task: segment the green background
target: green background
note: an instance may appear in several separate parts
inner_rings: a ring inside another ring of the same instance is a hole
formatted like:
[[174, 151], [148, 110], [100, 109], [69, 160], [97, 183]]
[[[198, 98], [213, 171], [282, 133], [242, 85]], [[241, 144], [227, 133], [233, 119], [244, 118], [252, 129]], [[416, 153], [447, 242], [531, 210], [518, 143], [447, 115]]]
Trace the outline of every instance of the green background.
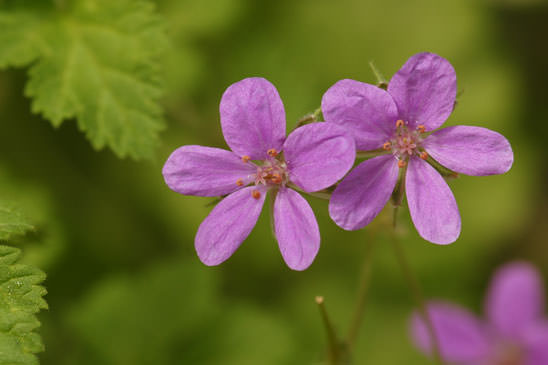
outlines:
[[388, 79], [413, 54], [427, 50], [447, 58], [455, 67], [460, 95], [457, 108], [445, 125], [467, 124], [491, 128], [507, 136], [516, 155], [513, 167], [505, 176], [462, 177], [450, 181], [463, 219], [460, 239], [450, 246], [437, 246], [421, 239], [412, 225], [406, 207], [400, 213], [400, 231], [408, 258], [428, 297], [448, 299], [481, 313], [484, 292], [494, 268], [517, 258], [531, 261], [547, 274], [548, 173], [545, 146], [548, 135], [548, 81], [546, 45], [548, 6], [542, 1], [450, 1], [426, 0], [343, 1], [158, 0], [158, 9], [167, 21], [171, 44], [162, 61], [168, 87], [163, 101], [167, 123], [157, 155], [152, 161], [118, 160], [110, 150], [94, 151], [73, 122], [56, 129], [30, 111], [30, 101], [22, 95], [27, 70], [0, 71], [0, 185], [4, 194], [19, 202], [36, 221], [39, 230], [20, 240], [26, 260], [46, 271], [49, 309], [39, 315], [46, 352], [40, 355], [42, 364], [322, 364], [325, 359], [326, 337], [313, 297], [323, 295], [330, 315], [340, 335], [347, 331], [354, 306], [356, 289], [367, 241], [375, 240], [372, 279], [363, 325], [354, 358], [356, 364], [423, 364], [429, 361], [413, 347], [407, 325], [414, 305], [389, 241], [384, 215], [364, 231], [344, 232], [329, 219], [326, 201], [311, 199], [322, 233], [322, 247], [312, 267], [301, 273], [286, 268], [270, 230], [266, 208], [252, 234], [229, 260], [218, 267], [204, 267], [194, 253], [193, 240], [197, 227], [210, 210], [213, 199], [181, 196], [167, 189], [160, 171], [171, 151], [184, 144], [199, 144], [226, 148], [219, 125], [218, 105], [224, 89], [247, 76], [264, 76], [277, 87], [286, 108], [288, 132], [300, 117], [317, 108], [325, 91], [339, 79], [348, 78], [373, 83], [376, 79], [367, 64], [372, 60]]

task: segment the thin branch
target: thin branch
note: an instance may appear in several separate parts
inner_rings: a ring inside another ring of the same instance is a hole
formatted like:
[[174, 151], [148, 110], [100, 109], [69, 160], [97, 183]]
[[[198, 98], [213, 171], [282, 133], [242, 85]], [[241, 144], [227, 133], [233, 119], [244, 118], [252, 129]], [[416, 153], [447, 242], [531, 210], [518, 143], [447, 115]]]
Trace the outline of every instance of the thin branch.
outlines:
[[[405, 255], [403, 248], [397, 236], [396, 232], [394, 232], [392, 241], [397, 260], [402, 270], [404, 278], [405, 278], [412, 293], [420, 314], [426, 326], [431, 341], [433, 357], [437, 364], [444, 365], [439, 346], [439, 342], [434, 330], [434, 327], [427, 309], [422, 291], [418, 281], [410, 267]], [[394, 220], [394, 228], [396, 227], [396, 223]], [[393, 217], [396, 218], [396, 213]]]
[[374, 242], [371, 238], [366, 244], [366, 247], [363, 260], [357, 295], [357, 300], [346, 342], [349, 355], [353, 353], [354, 347], [362, 324], [367, 296], [368, 291], [370, 284], [371, 273]]
[[324, 302], [324, 296], [316, 296], [315, 300], [318, 306], [326, 332], [327, 336], [328, 344], [328, 360], [331, 365], [336, 365], [340, 364], [341, 352], [340, 343], [338, 339], [333, 325], [328, 315]]

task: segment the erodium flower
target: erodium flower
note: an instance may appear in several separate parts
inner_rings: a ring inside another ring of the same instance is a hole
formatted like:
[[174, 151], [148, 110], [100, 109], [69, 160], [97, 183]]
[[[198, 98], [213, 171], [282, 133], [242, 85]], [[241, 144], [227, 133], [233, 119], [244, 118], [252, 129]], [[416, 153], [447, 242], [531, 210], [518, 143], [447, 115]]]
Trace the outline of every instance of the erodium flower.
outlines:
[[295, 270], [304, 270], [312, 263], [318, 251], [320, 243], [320, 233], [313, 211], [305, 199], [290, 187], [297, 187], [306, 192], [315, 192], [335, 184], [351, 167], [355, 158], [355, 144], [344, 128], [331, 123], [315, 123], [299, 127], [285, 139], [286, 127], [284, 107], [276, 88], [264, 78], [248, 78], [231, 85], [223, 94], [220, 105], [221, 126], [225, 140], [232, 151], [202, 146], [183, 146], [174, 151], [168, 159], [163, 169], [164, 180], [171, 189], [181, 194], [201, 196], [227, 196], [221, 200], [201, 224], [195, 238], [196, 252], [205, 265], [218, 265], [230, 257], [250, 233], [257, 221], [265, 201], [266, 193], [275, 194], [273, 209], [274, 230], [282, 256], [289, 267]]
[[505, 173], [513, 164], [513, 153], [507, 140], [501, 135], [485, 128], [468, 126], [455, 126], [433, 131], [443, 124], [452, 112], [456, 96], [456, 74], [450, 63], [439, 56], [429, 53], [420, 53], [410, 58], [392, 78], [386, 91], [376, 86], [348, 79], [339, 81], [324, 94], [322, 101], [322, 111], [326, 121], [344, 126], [355, 137], [357, 151], [374, 151], [381, 155], [362, 162], [347, 175], [333, 193], [329, 206], [330, 217], [341, 227], [348, 230], [358, 229], [368, 225], [387, 203], [399, 181], [398, 189], [405, 189], [408, 204], [412, 220], [420, 235], [425, 239], [434, 243], [445, 244], [454, 242], [460, 234], [461, 222], [455, 198], [444, 179], [429, 162], [436, 162], [457, 173], [480, 176]]
[[[541, 365], [548, 364], [548, 319], [543, 316], [544, 306], [543, 283], [537, 271], [530, 265], [524, 262], [514, 262], [504, 266], [495, 273], [490, 286], [485, 303], [486, 320], [480, 320], [473, 314], [455, 304], [439, 301], [430, 302], [427, 306], [443, 359], [453, 364], [480, 365]], [[424, 353], [431, 353], [431, 344], [427, 329], [420, 316], [416, 313], [411, 320], [412, 334], [416, 344]]]

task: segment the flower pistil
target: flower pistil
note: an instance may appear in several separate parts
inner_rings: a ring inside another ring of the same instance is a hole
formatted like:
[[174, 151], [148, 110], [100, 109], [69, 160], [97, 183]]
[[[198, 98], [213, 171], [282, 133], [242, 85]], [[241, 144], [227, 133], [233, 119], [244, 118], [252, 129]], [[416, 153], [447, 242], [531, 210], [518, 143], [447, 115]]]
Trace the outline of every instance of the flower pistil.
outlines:
[[409, 123], [400, 119], [396, 121], [396, 130], [392, 138], [388, 141], [384, 143], [382, 148], [387, 151], [390, 151], [398, 160], [398, 165], [401, 169], [406, 166], [408, 161], [411, 156], [416, 155], [425, 161], [428, 157], [428, 154], [424, 150], [421, 145], [423, 139], [423, 135], [426, 131], [424, 125], [419, 125], [414, 129], [409, 128]]
[[[283, 159], [277, 150], [272, 148], [267, 151], [268, 158], [266, 160], [260, 161], [256, 169], [256, 173], [249, 175], [247, 181], [250, 182], [254, 182], [255, 186], [264, 186], [268, 188], [284, 186], [289, 180], [286, 162]], [[253, 190], [252, 195], [255, 199], [259, 199], [262, 193], [258, 190]], [[240, 178], [236, 180], [236, 185], [242, 187], [246, 185], [243, 179]], [[242, 156], [242, 162], [247, 163], [251, 161], [250, 157], [246, 155]]]

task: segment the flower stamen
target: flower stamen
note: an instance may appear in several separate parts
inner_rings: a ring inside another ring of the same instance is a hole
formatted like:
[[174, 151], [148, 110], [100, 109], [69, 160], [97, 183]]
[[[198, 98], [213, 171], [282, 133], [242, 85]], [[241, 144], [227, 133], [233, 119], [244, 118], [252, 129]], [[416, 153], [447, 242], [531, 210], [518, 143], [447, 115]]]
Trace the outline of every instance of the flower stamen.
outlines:
[[[420, 157], [422, 149], [421, 144], [424, 138], [420, 135], [427, 130], [424, 125], [418, 125], [415, 130], [408, 128], [408, 123], [401, 119], [396, 120], [396, 128], [391, 138], [382, 145], [383, 150], [392, 152], [396, 159], [404, 162], [400, 162], [400, 168], [405, 167], [407, 163], [408, 158], [415, 155]], [[423, 158], [428, 157], [423, 154], [422, 154]]]
[[404, 160], [398, 160], [398, 167], [400, 168], [404, 168], [407, 164], [408, 163]]
[[244, 184], [243, 180], [241, 179], [237, 179], [236, 184], [238, 186], [243, 186]]
[[252, 193], [251, 192], [253, 198], [258, 199], [261, 197], [261, 193], [257, 190], [253, 190]]
[[274, 173], [272, 176], [271, 181], [275, 184], [280, 184], [282, 182], [282, 178], [280, 174], [278, 173]]
[[249, 162], [251, 159], [251, 157], [247, 155], [243, 155], [245, 156], [242, 156], [242, 161], [245, 163]]
[[272, 148], [268, 150], [267, 153], [270, 157], [276, 157], [278, 155], [278, 151], [276, 149]]
[[257, 185], [261, 184], [266, 186], [281, 185], [285, 184], [288, 180], [287, 166], [285, 162], [274, 159], [267, 159], [263, 165], [257, 167], [257, 172], [255, 175], [255, 184]]
[[428, 158], [428, 153], [424, 151], [420, 153], [420, 158], [424, 160], [427, 160]]

